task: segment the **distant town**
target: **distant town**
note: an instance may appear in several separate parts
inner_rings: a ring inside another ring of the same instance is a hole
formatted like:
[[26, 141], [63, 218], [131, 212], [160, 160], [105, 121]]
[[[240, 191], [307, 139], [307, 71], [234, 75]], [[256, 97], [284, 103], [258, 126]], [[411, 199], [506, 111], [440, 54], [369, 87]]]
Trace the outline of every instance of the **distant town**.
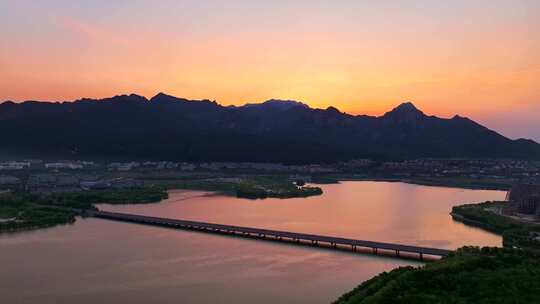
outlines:
[[229, 162], [204, 162], [200, 163], [161, 161], [145, 161], [113, 162], [107, 163], [81, 160], [73, 161], [61, 160], [52, 162], [36, 159], [30, 159], [22, 161], [0, 161], [0, 190], [20, 190], [36, 193], [74, 192], [88, 190], [134, 188], [143, 187], [146, 174], [163, 173], [186, 177], [202, 173], [249, 174], [274, 174], [287, 175], [292, 180], [302, 180], [302, 182], [310, 182], [322, 176], [337, 176], [341, 179], [419, 179], [424, 180], [465, 179], [470, 182], [476, 180], [503, 181], [507, 184], [523, 180], [540, 180], [540, 161], [535, 161], [504, 159], [425, 159], [385, 162], [368, 159], [359, 159], [331, 164], [290, 165], [279, 163]]

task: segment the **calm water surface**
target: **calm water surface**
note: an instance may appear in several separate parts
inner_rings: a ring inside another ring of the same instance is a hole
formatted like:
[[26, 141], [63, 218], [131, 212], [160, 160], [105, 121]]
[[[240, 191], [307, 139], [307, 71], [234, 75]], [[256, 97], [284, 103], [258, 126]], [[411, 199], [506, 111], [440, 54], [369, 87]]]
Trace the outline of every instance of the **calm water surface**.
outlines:
[[[2, 303], [276, 303], [328, 303], [360, 283], [380, 272], [406, 265], [420, 265], [416, 262], [279, 244], [95, 219], [78, 219], [75, 224], [30, 232], [0, 235], [0, 294]], [[252, 201], [197, 191], [171, 191], [169, 199], [158, 204], [113, 206], [100, 205], [106, 210], [237, 225], [365, 239], [454, 249], [467, 244], [501, 246], [501, 237], [451, 220], [448, 214], [454, 204], [504, 199], [504, 192], [418, 186], [399, 183], [360, 182], [344, 182], [336, 185], [323, 185], [324, 195], [317, 197], [280, 200], [272, 199]]]

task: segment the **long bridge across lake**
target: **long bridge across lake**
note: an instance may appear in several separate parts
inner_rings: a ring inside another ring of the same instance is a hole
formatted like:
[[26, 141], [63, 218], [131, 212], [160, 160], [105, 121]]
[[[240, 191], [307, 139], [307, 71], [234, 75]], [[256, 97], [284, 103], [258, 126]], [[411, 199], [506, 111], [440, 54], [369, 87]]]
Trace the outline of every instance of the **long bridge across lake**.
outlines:
[[210, 233], [231, 235], [241, 237], [270, 241], [277, 241], [293, 243], [302, 245], [323, 246], [327, 248], [340, 249], [342, 250], [348, 248], [354, 252], [368, 249], [372, 254], [387, 253], [392, 253], [396, 256], [406, 258], [417, 257], [422, 260], [426, 254], [428, 256], [443, 257], [447, 256], [452, 252], [451, 250], [381, 242], [344, 238], [328, 236], [281, 231], [210, 223], [139, 215], [102, 211], [86, 211], [82, 212], [86, 215], [104, 219], [129, 222], [180, 229], [200, 231]]

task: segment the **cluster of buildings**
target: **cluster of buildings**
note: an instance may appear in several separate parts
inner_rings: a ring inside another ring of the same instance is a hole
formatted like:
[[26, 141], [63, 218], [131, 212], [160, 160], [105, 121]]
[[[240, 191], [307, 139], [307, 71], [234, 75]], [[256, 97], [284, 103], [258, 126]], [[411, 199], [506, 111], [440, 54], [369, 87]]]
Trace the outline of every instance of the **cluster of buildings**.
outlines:
[[33, 194], [65, 193], [70, 192], [77, 192], [87, 190], [125, 189], [132, 188], [139, 188], [144, 187], [144, 181], [130, 178], [101, 178], [97, 176], [89, 175], [55, 174], [35, 174], [29, 175], [26, 181], [14, 176], [0, 174], [0, 190], [23, 190]]
[[503, 159], [437, 159], [426, 158], [400, 161], [377, 161], [369, 159], [357, 159], [331, 164], [315, 164], [295, 165], [279, 163], [244, 162], [203, 162], [139, 161], [99, 163], [88, 161], [68, 161], [46, 162], [39, 160], [11, 161], [0, 162], [0, 171], [35, 169], [47, 172], [51, 171], [88, 170], [128, 171], [139, 170], [172, 170], [188, 172], [195, 171], [218, 171], [223, 170], [313, 174], [338, 173], [354, 173], [381, 176], [463, 176], [474, 177], [505, 178], [511, 177], [517, 180], [524, 178], [540, 177], [540, 162], [534, 161]]
[[130, 179], [124, 179], [120, 178], [116, 179], [101, 179], [97, 176], [73, 175], [69, 175], [63, 174], [59, 175], [49, 174], [37, 174], [29, 176], [28, 181], [26, 184], [26, 190], [31, 193], [36, 194], [61, 193], [72, 192], [77, 192], [85, 190], [125, 189], [130, 188], [139, 188], [144, 186], [144, 182], [140, 180]]
[[0, 175], [0, 189], [8, 189], [19, 188], [21, 184], [22, 183], [20, 179], [14, 176], [4, 175]]
[[211, 162], [207, 163], [199, 163], [194, 169], [211, 170], [217, 171], [222, 170], [253, 170], [257, 171], [280, 172], [291, 172], [314, 173], [331, 173], [338, 172], [338, 170], [335, 166], [329, 165], [312, 164], [304, 165], [287, 165], [279, 163], [267, 163], [245, 162]]
[[180, 164], [178, 163], [167, 161], [163, 161], [155, 162], [151, 161], [141, 162], [136, 162], [114, 162], [107, 165], [108, 170], [115, 171], [130, 171], [137, 168], [146, 169], [152, 169], [161, 170], [170, 169], [174, 169], [178, 168]]
[[31, 159], [33, 160], [15, 161], [8, 161], [0, 162], [0, 170], [14, 170], [37, 169], [47, 169], [54, 170], [69, 169], [73, 170], [86, 168], [95, 166], [97, 164], [95, 162], [87, 161], [65, 161], [49, 162], [45, 162], [41, 160]]
[[249, 170], [275, 172], [293, 172], [316, 173], [327, 173], [338, 172], [337, 167], [328, 165], [313, 164], [307, 165], [286, 165], [279, 163], [236, 162], [212, 162], [192, 163], [182, 162], [178, 163], [167, 161], [162, 161], [160, 162], [115, 162], [107, 165], [108, 170], [115, 171], [129, 171], [137, 169], [154, 169], [158, 170], [173, 169], [181, 171], [194, 171], [198, 170], [207, 171], [234, 170]]
[[30, 162], [22, 161], [8, 161], [4, 162], [0, 162], [0, 170], [21, 170], [30, 168], [31, 164]]
[[516, 213], [540, 216], [540, 180], [528, 180], [530, 181], [520, 183], [513, 186], [507, 195], [507, 200], [509, 203], [506, 212], [511, 213], [509, 214]]
[[365, 172], [384, 175], [417, 175], [444, 176], [467, 175], [472, 177], [477, 176], [488, 176], [496, 178], [502, 176], [531, 177], [540, 176], [540, 162], [516, 160], [480, 159], [417, 159], [413, 160], [381, 162], [369, 159], [356, 159], [333, 164], [322, 164], [290, 165], [279, 163], [241, 162], [213, 162], [191, 163], [182, 162], [178, 163], [170, 162], [138, 162], [112, 163], [108, 165], [109, 170], [128, 171], [141, 168], [166, 169], [173, 169], [181, 171], [194, 171], [198, 170], [207, 171], [233, 170], [244, 171], [283, 172], [312, 174], [323, 173], [356, 172], [367, 173]]
[[395, 174], [405, 174], [409, 175], [413, 174], [437, 176], [463, 176], [476, 177], [480, 176], [493, 178], [508, 177], [527, 178], [540, 176], [540, 162], [534, 161], [518, 160], [496, 159], [416, 159], [397, 162], [384, 162], [377, 166], [375, 170], [382, 173]]

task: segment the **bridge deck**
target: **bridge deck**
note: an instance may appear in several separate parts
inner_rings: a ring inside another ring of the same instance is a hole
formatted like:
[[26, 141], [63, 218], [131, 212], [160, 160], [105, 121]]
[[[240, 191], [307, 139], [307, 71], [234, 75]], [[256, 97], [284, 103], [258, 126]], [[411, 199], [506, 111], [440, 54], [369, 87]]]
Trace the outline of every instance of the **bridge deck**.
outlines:
[[394, 251], [399, 256], [400, 252], [408, 253], [419, 254], [421, 259], [426, 255], [445, 257], [451, 253], [451, 250], [390, 243], [352, 239], [328, 236], [264, 229], [209, 223], [203, 222], [182, 220], [147, 216], [112, 212], [100, 211], [86, 211], [87, 215], [105, 219], [124, 221], [183, 229], [194, 229], [209, 232], [234, 234], [240, 236], [252, 237], [256, 236], [261, 237], [272, 237], [279, 240], [287, 239], [298, 242], [303, 241], [310, 241], [314, 244], [321, 242], [326, 243], [333, 247], [340, 245], [348, 245], [355, 251], [357, 247], [370, 248], [376, 252], [377, 249]]

